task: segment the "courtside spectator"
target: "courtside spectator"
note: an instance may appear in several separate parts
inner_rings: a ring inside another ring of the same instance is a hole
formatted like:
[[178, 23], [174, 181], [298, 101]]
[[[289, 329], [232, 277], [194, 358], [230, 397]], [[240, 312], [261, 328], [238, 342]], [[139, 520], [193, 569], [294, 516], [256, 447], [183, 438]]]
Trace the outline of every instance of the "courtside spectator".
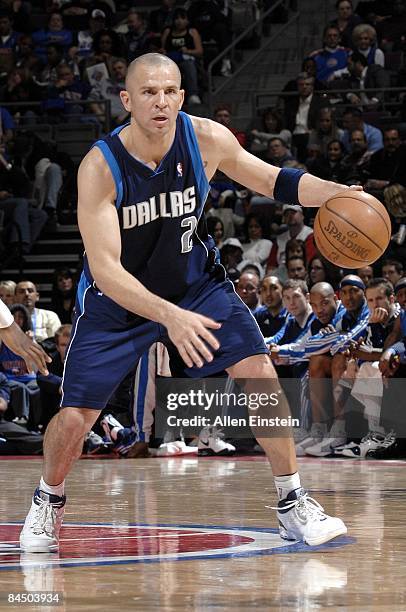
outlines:
[[57, 314], [62, 324], [71, 324], [75, 306], [76, 288], [75, 274], [68, 268], [60, 268], [55, 270], [52, 287], [51, 304], [51, 310]]
[[305, 243], [306, 253], [306, 261], [310, 260], [316, 252], [313, 240], [313, 229], [305, 225], [303, 211], [301, 206], [288, 204], [283, 206], [284, 215], [288, 229], [277, 236], [276, 240], [273, 244], [267, 265], [267, 269], [270, 271], [285, 263], [286, 259], [285, 253], [288, 240], [295, 238], [301, 240]]
[[392, 283], [393, 287], [395, 287], [402, 277], [404, 272], [404, 268], [401, 262], [393, 259], [385, 259], [381, 262], [382, 270], [382, 275], [384, 278]]
[[22, 280], [17, 284], [15, 294], [15, 302], [22, 304], [27, 308], [31, 318], [33, 335], [36, 341], [41, 341], [54, 336], [56, 331], [61, 324], [59, 317], [54, 311], [37, 308], [35, 306], [40, 297], [35, 284], [28, 280]]
[[5, 280], [0, 282], [0, 298], [9, 308], [14, 302], [16, 284], [13, 280]]
[[374, 272], [372, 266], [367, 265], [363, 267], [356, 270], [356, 274], [360, 277], [364, 284], [365, 284], [366, 287], [370, 281], [374, 278]]
[[227, 104], [219, 104], [214, 110], [214, 120], [219, 123], [226, 127], [234, 134], [241, 146], [245, 147], [247, 138], [245, 132], [236, 129], [231, 126], [232, 118], [231, 107]]
[[250, 213], [246, 218], [245, 225], [246, 241], [243, 245], [244, 255], [244, 259], [250, 262], [262, 264], [261, 266], [267, 262], [272, 246], [272, 242], [265, 237], [270, 233], [266, 223], [266, 219], [259, 214], [255, 213]]

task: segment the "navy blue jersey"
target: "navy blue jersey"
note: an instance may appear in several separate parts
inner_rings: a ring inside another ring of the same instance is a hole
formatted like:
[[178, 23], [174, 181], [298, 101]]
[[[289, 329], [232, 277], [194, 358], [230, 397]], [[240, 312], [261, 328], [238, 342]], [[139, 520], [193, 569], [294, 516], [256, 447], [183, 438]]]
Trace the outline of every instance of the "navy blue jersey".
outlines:
[[269, 337], [275, 335], [284, 325], [288, 316], [288, 311], [283, 307], [280, 312], [275, 316], [273, 316], [266, 306], [262, 306], [258, 308], [253, 312], [254, 319], [255, 318], [264, 337]]
[[[193, 127], [189, 116], [181, 111], [177, 119], [175, 136], [171, 147], [155, 171], [134, 157], [125, 148], [120, 137], [120, 131], [126, 126], [120, 126], [103, 139], [94, 144], [101, 150], [111, 170], [116, 185], [116, 205], [120, 227], [122, 248], [121, 261], [124, 268], [135, 277], [149, 290], [166, 299], [177, 302], [198, 281], [203, 279], [208, 269], [210, 259], [209, 252], [215, 244], [207, 233], [203, 212], [209, 187]], [[91, 280], [89, 268], [85, 260], [85, 273], [87, 280]]]

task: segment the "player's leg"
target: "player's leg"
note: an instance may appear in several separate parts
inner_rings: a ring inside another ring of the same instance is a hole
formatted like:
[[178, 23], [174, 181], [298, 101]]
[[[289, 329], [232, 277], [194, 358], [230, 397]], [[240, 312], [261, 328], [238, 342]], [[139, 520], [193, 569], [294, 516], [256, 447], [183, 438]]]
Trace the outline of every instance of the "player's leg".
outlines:
[[[318, 503], [310, 498], [301, 485], [296, 462], [294, 442], [291, 433], [287, 427], [276, 427], [268, 430], [268, 435], [263, 435], [264, 427], [254, 427], [253, 432], [259, 442], [264, 449], [271, 464], [279, 499], [277, 510], [281, 538], [295, 540], [302, 540], [310, 545], [319, 545], [347, 532], [345, 525], [340, 519], [326, 515]], [[235, 379], [245, 380], [245, 392], [256, 394], [263, 393], [269, 396], [276, 393], [278, 400], [277, 406], [268, 405], [266, 409], [262, 408], [260, 412], [263, 417], [287, 419], [290, 414], [288, 403], [277, 379], [276, 373], [270, 359], [265, 355], [255, 355], [244, 359], [227, 369], [228, 373]]]

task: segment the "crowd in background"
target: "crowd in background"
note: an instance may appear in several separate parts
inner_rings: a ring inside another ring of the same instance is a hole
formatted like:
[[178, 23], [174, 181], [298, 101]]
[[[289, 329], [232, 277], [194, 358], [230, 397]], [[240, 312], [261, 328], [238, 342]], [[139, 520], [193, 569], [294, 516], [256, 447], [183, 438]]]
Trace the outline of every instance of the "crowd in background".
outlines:
[[[314, 456], [385, 457], [404, 456], [403, 432], [396, 431], [396, 419], [392, 413], [398, 387], [386, 383], [405, 376], [404, 354], [406, 287], [404, 264], [406, 257], [406, 98], [397, 93], [395, 98], [381, 89], [404, 84], [405, 74], [393, 68], [394, 59], [406, 53], [406, 8], [403, 1], [361, 2], [354, 8], [350, 0], [337, 0], [337, 18], [324, 27], [322, 47], [304, 57], [296, 78], [287, 82], [274, 106], [260, 110], [245, 130], [235, 128], [230, 104], [217, 104], [212, 118], [230, 128], [242, 146], [259, 158], [279, 167], [303, 168], [321, 178], [348, 185], [358, 184], [385, 203], [392, 222], [392, 237], [386, 253], [376, 264], [349, 271], [330, 264], [317, 250], [312, 232], [316, 209], [284, 204], [246, 189], [219, 172], [213, 177], [205, 211], [208, 229], [218, 248], [220, 260], [239, 294], [259, 324], [280, 378], [297, 382], [284, 385], [294, 415], [301, 417], [301, 427], [295, 431], [296, 453]], [[228, 46], [233, 13], [213, 0], [198, 0], [182, 8], [167, 0], [148, 15], [130, 7], [124, 20], [117, 23], [113, 1], [45, 2], [43, 28], [33, 29], [29, 2], [5, 2], [0, 17], [0, 102], [1, 106], [0, 209], [9, 232], [3, 234], [4, 259], [9, 262], [19, 254], [28, 254], [40, 233], [55, 231], [62, 197], [75, 201], [75, 168], [70, 158], [36, 137], [20, 143], [16, 127], [63, 121], [95, 121], [103, 131], [107, 125], [105, 100], [109, 100], [112, 126], [121, 124], [128, 118], [119, 100], [129, 61], [148, 51], [165, 52], [178, 63], [183, 76], [188, 109], [203, 102], [207, 61]], [[50, 310], [38, 308], [39, 292], [27, 273], [17, 284], [5, 278], [0, 285], [0, 297], [9, 305], [17, 323], [53, 355], [50, 378], [27, 372], [23, 361], [2, 346], [0, 357], [0, 453], [41, 452], [46, 425], [58, 409], [65, 353], [70, 335], [78, 270], [56, 269]], [[140, 372], [148, 369], [149, 377], [177, 375], [177, 367], [161, 346], [154, 346], [112, 397], [95, 432], [90, 432], [84, 447], [89, 452], [108, 452], [112, 449], [122, 456], [147, 456], [149, 443], [153, 438], [154, 393], [139, 383]], [[254, 444], [224, 439], [218, 431], [204, 430], [196, 441], [186, 444], [180, 431], [171, 431], [162, 442], [161, 454], [193, 452], [228, 455], [238, 450], [261, 452]], [[362, 423], [354, 432], [346, 415], [358, 407]], [[233, 67], [227, 55], [221, 65], [221, 75], [230, 76]]]

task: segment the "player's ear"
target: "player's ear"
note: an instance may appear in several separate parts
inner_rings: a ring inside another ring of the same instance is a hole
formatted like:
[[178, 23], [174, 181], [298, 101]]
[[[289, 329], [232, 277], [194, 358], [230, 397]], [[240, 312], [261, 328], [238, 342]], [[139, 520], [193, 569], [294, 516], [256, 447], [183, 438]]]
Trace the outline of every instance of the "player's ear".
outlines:
[[185, 94], [185, 90], [181, 89], [179, 91], [180, 95], [180, 99], [179, 108], [178, 110], [181, 110], [182, 107], [184, 102]]
[[126, 111], [130, 112], [131, 110], [130, 96], [126, 90], [122, 90], [119, 95], [122, 103]]

